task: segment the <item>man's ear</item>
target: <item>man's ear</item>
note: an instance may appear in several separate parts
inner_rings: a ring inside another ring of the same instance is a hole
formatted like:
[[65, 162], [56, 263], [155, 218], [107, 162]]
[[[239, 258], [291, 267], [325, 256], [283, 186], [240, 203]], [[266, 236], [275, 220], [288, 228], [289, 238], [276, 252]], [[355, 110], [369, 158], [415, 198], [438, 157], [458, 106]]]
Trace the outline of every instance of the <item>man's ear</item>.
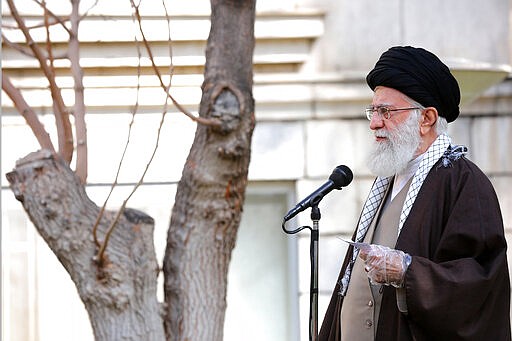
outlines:
[[435, 125], [437, 121], [438, 117], [438, 113], [436, 108], [432, 107], [427, 107], [427, 108], [423, 110], [421, 117], [420, 126], [420, 131], [421, 135], [426, 135], [432, 132], [436, 133], [435, 132]]

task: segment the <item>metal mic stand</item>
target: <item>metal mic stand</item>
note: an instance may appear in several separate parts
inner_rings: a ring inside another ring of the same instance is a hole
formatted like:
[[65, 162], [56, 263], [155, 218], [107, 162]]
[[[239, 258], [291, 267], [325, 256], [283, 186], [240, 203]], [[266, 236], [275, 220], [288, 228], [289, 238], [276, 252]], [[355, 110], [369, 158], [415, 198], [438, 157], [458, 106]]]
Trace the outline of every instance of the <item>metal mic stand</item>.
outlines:
[[287, 219], [283, 220], [282, 228], [285, 233], [290, 234], [295, 234], [306, 228], [311, 229], [310, 254], [311, 268], [310, 291], [310, 304], [309, 317], [310, 321], [309, 330], [309, 341], [318, 341], [318, 259], [319, 227], [319, 221], [321, 217], [320, 210], [317, 203], [321, 200], [311, 200], [311, 218], [313, 223], [313, 227], [305, 226], [300, 227], [292, 231], [288, 231], [285, 227]]
[[[309, 332], [311, 341], [318, 341], [318, 253], [319, 231], [319, 221], [321, 217], [320, 211], [318, 205], [324, 196], [334, 189], [340, 190], [343, 186], [347, 186], [353, 179], [353, 175], [351, 171], [347, 166], [342, 165], [335, 168], [328, 181], [318, 189], [299, 203], [284, 216], [282, 227], [283, 231], [288, 234], [295, 234], [308, 227], [311, 231], [310, 257], [311, 261], [310, 303], [310, 327]], [[313, 222], [313, 227], [305, 226], [300, 227], [292, 231], [288, 231], [285, 227], [286, 222], [310, 206], [311, 208], [311, 218]]]
[[310, 254], [311, 262], [311, 280], [310, 289], [311, 287], [310, 296], [310, 340], [314, 341], [318, 341], [318, 254], [319, 232], [319, 221], [321, 217], [320, 210], [317, 205], [313, 205], [311, 209], [311, 218], [313, 225], [311, 232]]
[[288, 231], [285, 226], [287, 220], [291, 218], [286, 216], [281, 227], [286, 234], [295, 234], [307, 228], [311, 230], [311, 240], [309, 249], [309, 253], [311, 264], [311, 270], [310, 291], [309, 295], [310, 299], [309, 314], [309, 341], [318, 341], [318, 241], [319, 237], [318, 222], [321, 216], [318, 204], [321, 198], [316, 197], [310, 200], [311, 210], [311, 219], [313, 222], [313, 227], [309, 226], [302, 226], [292, 231]]

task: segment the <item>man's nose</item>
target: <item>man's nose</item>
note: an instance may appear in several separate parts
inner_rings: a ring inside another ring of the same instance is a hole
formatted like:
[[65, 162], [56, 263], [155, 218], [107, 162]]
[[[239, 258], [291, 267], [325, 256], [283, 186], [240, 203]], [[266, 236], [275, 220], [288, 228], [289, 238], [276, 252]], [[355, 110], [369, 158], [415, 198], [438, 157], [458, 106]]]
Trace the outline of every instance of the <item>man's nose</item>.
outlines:
[[370, 129], [375, 130], [383, 127], [384, 125], [384, 120], [378, 113], [374, 113], [370, 121]]

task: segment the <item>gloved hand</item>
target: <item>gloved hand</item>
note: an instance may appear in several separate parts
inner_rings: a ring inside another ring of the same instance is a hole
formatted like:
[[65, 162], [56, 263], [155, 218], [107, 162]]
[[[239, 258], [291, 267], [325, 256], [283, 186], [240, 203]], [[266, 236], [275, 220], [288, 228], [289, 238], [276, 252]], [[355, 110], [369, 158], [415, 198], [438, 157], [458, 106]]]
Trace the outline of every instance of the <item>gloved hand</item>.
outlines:
[[367, 247], [360, 249], [359, 256], [365, 263], [365, 269], [372, 284], [378, 284], [391, 285], [398, 288], [402, 287], [404, 279], [405, 273], [412, 259], [410, 255], [402, 251], [375, 244], [369, 244]]

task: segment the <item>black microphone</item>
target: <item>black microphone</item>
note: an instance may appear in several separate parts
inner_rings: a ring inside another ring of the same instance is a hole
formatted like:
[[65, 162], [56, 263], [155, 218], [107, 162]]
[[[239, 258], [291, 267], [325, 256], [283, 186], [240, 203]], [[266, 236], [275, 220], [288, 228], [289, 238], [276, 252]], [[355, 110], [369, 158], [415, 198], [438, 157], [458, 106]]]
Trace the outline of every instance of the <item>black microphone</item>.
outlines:
[[353, 178], [353, 173], [348, 167], [344, 165], [340, 165], [335, 168], [329, 178], [329, 180], [303, 200], [299, 203], [284, 216], [284, 221], [288, 221], [296, 215], [301, 212], [307, 208], [318, 204], [323, 198], [326, 195], [334, 189], [340, 190], [343, 187], [349, 185]]

